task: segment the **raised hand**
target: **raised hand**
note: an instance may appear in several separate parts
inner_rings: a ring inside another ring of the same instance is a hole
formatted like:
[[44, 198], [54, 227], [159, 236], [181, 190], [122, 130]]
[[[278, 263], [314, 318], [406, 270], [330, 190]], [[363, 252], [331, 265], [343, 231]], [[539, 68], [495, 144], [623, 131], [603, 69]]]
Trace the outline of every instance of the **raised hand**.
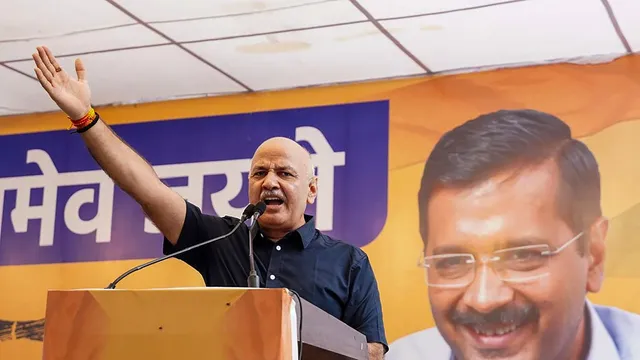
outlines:
[[40, 83], [52, 99], [60, 108], [64, 112], [73, 120], [81, 119], [91, 108], [91, 98], [90, 89], [86, 77], [85, 69], [80, 59], [75, 59], [75, 68], [77, 76], [77, 80], [73, 79], [61, 68], [56, 59], [47, 47], [37, 47], [37, 52], [32, 55], [36, 65], [35, 72]]

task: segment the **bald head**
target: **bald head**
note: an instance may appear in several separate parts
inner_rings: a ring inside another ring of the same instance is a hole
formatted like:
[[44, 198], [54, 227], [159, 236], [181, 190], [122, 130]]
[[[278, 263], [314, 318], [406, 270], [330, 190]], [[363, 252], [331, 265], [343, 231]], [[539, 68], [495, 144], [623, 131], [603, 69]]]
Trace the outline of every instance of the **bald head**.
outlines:
[[278, 155], [286, 155], [293, 164], [295, 166], [302, 166], [298, 170], [302, 173], [308, 174], [307, 175], [310, 180], [315, 175], [310, 153], [305, 148], [295, 141], [289, 138], [283, 137], [273, 137], [264, 141], [256, 150], [252, 159], [252, 166], [264, 156], [271, 157]]
[[317, 184], [309, 152], [295, 141], [282, 137], [275, 137], [267, 140], [258, 147], [251, 161], [251, 170], [249, 176], [249, 200], [252, 204], [263, 200], [267, 206], [265, 213], [259, 218], [261, 229], [270, 239], [280, 239], [287, 233], [305, 224], [304, 214], [307, 204], [312, 204], [315, 200], [317, 192]]

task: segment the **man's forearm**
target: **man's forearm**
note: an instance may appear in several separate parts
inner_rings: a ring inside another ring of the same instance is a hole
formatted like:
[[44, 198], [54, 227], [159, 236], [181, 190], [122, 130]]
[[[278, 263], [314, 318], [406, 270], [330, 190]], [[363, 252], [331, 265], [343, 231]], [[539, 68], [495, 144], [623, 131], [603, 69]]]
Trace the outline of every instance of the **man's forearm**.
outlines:
[[384, 348], [382, 344], [378, 343], [368, 343], [368, 346], [369, 360], [382, 360], [384, 357]]
[[110, 178], [123, 190], [137, 200], [144, 197], [149, 185], [159, 181], [151, 165], [118, 137], [104, 122], [98, 121], [93, 128], [82, 134], [83, 139], [91, 155]]
[[151, 165], [113, 132], [104, 122], [98, 121], [95, 126], [82, 134], [83, 139], [91, 155], [110, 178], [123, 190], [141, 205], [146, 214], [169, 241], [174, 244], [178, 239], [185, 217], [186, 207], [183, 198], [161, 182]]

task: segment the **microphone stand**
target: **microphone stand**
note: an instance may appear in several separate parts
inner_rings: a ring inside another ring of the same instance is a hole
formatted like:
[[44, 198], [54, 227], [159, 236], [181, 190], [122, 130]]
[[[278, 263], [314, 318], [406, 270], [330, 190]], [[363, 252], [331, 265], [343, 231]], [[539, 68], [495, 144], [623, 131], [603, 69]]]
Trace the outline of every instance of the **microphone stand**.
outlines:
[[249, 275], [247, 280], [249, 288], [260, 288], [260, 280], [258, 275], [255, 269], [255, 264], [253, 244], [255, 236], [257, 233], [257, 219], [260, 215], [260, 212], [255, 212], [251, 219], [252, 221], [249, 231], [249, 258], [250, 270]]
[[146, 263], [142, 264], [130, 269], [121, 275], [108, 285], [105, 289], [115, 289], [117, 283], [118, 283], [127, 276], [135, 272], [143, 269], [149, 266], [165, 260], [187, 252], [199, 247], [204, 246], [229, 236], [235, 232], [246, 220], [249, 215], [253, 215], [255, 207], [253, 204], [249, 204], [245, 209], [238, 223], [231, 231], [226, 234], [205, 241], [191, 246], [171, 254], [158, 258], [152, 260]]

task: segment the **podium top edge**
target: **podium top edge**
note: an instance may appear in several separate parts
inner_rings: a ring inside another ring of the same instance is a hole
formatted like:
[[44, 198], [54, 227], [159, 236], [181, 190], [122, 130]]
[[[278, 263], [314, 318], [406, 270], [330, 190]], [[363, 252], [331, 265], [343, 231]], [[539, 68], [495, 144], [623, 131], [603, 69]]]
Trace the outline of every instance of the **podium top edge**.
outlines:
[[140, 292], [163, 291], [288, 291], [288, 289], [284, 288], [260, 288], [238, 287], [206, 287], [178, 287], [156, 288], [118, 288], [114, 289], [96, 288], [82, 288], [60, 289], [48, 289], [48, 292], [84, 292], [88, 291], [93, 292]]

